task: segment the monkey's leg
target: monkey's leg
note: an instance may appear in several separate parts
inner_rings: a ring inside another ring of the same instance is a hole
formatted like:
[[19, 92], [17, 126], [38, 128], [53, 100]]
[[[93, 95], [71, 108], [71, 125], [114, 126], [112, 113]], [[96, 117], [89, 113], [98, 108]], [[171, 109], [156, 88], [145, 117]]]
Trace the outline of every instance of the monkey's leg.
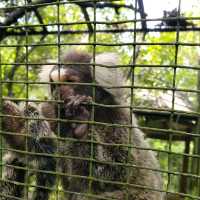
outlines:
[[[21, 169], [18, 167], [25, 167], [25, 166], [24, 162], [20, 160], [21, 156], [13, 153], [7, 153], [4, 158], [5, 166], [2, 183], [1, 181], [0, 186], [0, 195], [2, 195], [0, 199], [3, 200], [13, 200], [18, 197], [18, 198], [23, 197], [24, 189], [25, 173], [25, 169]], [[10, 101], [3, 101], [2, 113], [10, 116], [3, 116], [2, 119], [2, 126], [3, 131], [6, 131], [5, 133], [3, 132], [3, 136], [11, 148], [16, 149], [24, 149], [25, 139], [25, 137], [18, 134], [21, 134], [24, 127], [24, 119], [20, 118], [22, 115], [20, 110], [16, 104]]]
[[[59, 165], [60, 167], [61, 173], [66, 174], [70, 173], [70, 170], [69, 165], [71, 165], [70, 160], [69, 160], [65, 158], [61, 158], [59, 161]], [[68, 193], [64, 192], [69, 190], [69, 183], [70, 185], [69, 181], [70, 181], [68, 176], [66, 175], [61, 175], [61, 182], [64, 193], [64, 199], [69, 199], [69, 195], [70, 196]]]
[[41, 158], [41, 160], [43, 160], [39, 165], [38, 170], [45, 171], [43, 172], [37, 172], [36, 177], [36, 188], [33, 195], [33, 200], [48, 200], [49, 198], [50, 193], [53, 188], [53, 187], [55, 184], [56, 178], [55, 174], [50, 173], [53, 172], [55, 172], [56, 168], [56, 162], [50, 158], [46, 158]]
[[25, 181], [25, 169], [21, 169], [25, 167], [25, 164], [20, 161], [19, 161], [18, 157], [11, 153], [9, 153], [5, 155], [4, 160], [6, 166], [5, 167], [3, 174], [3, 180], [1, 180], [0, 185], [0, 199], [3, 200], [12, 200], [16, 199], [23, 198], [24, 194], [24, 185], [23, 185]]
[[49, 198], [50, 193], [53, 188], [55, 184], [56, 179], [56, 175], [52, 173], [56, 172], [56, 160], [52, 155], [54, 154], [55, 150], [55, 144], [53, 140], [49, 139], [42, 139], [38, 140], [34, 138], [31, 139], [33, 140], [29, 140], [30, 144], [32, 144], [33, 147], [34, 145], [34, 151], [37, 153], [50, 154], [46, 156], [40, 155], [35, 155], [35, 159], [37, 163], [37, 167], [36, 178], [36, 188], [34, 191], [32, 200], [48, 200]]
[[[31, 152], [36, 153], [33, 157], [29, 156], [30, 161], [34, 160], [36, 164], [36, 187], [33, 193], [33, 198], [32, 196], [31, 200], [47, 200], [49, 199], [49, 195], [53, 186], [55, 185], [55, 174], [51, 174], [54, 173], [56, 169], [56, 161], [53, 155], [55, 153], [55, 149], [56, 145], [54, 139], [54, 134], [51, 130], [49, 125], [48, 122], [40, 118], [42, 115], [40, 114], [40, 110], [38, 109], [36, 104], [30, 103], [25, 108], [23, 111], [24, 115], [31, 118], [28, 122], [28, 128], [30, 136], [27, 141], [28, 141], [28, 151]], [[44, 154], [50, 154], [48, 155], [43, 155]]]

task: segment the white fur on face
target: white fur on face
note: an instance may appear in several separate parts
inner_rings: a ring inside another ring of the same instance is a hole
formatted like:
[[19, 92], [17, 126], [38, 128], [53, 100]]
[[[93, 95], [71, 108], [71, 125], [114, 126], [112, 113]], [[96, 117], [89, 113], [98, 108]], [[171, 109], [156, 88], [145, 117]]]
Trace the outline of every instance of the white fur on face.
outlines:
[[54, 83], [55, 82], [60, 82], [58, 81], [64, 82], [65, 81], [65, 77], [66, 73], [65, 72], [66, 70], [62, 68], [58, 69], [56, 69], [51, 72], [50, 76]]
[[64, 81], [65, 75], [65, 69], [62, 68], [58, 69], [57, 68], [54, 70], [52, 69], [56, 66], [50, 65], [46, 65], [44, 66], [43, 66], [39, 75], [41, 81], [48, 82], [50, 81], [50, 77], [54, 82], [63, 81]]
[[50, 76], [49, 75], [54, 67], [56, 66], [53, 65], [45, 65], [41, 67], [41, 70], [39, 74], [40, 81], [45, 82], [49, 82], [50, 80]]

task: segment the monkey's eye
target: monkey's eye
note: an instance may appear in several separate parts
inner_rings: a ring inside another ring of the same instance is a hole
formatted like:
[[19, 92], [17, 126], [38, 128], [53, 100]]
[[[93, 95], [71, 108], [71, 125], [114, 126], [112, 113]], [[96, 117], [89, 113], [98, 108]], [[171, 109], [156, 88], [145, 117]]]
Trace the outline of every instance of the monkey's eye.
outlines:
[[53, 82], [80, 82], [80, 81], [79, 77], [75, 74], [74, 74], [73, 70], [59, 69], [61, 70], [56, 70], [52, 71], [50, 77]]
[[78, 77], [72, 75], [70, 76], [66, 76], [66, 80], [65, 78], [64, 82], [70, 82], [68, 83], [73, 82], [79, 82], [79, 81]]

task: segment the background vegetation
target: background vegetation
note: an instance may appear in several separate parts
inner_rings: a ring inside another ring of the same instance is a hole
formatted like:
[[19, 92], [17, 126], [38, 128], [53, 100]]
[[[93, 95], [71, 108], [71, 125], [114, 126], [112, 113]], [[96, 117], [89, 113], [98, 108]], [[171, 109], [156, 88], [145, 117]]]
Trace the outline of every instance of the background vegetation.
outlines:
[[[198, 31], [181, 31], [177, 34], [177, 27], [174, 31], [162, 32], [163, 27], [161, 27], [161, 32], [147, 32], [142, 25], [141, 20], [134, 23], [134, 19], [141, 19], [141, 13], [134, 10], [135, 5], [133, 1], [125, 0], [119, 0], [115, 2], [102, 3], [102, 8], [97, 8], [95, 13], [93, 6], [84, 7], [84, 4], [76, 3], [69, 4], [51, 5], [40, 7], [31, 10], [26, 10], [24, 14], [11, 24], [7, 24], [6, 20], [10, 17], [13, 12], [20, 8], [15, 7], [25, 5], [23, 0], [2, 0], [0, 3], [0, 44], [0, 63], [2, 96], [11, 97], [15, 99], [23, 99], [42, 100], [49, 97], [43, 85], [33, 83], [38, 80], [38, 73], [41, 65], [59, 61], [60, 57], [67, 51], [72, 48], [76, 48], [93, 53], [94, 45], [87, 45], [96, 41], [99, 45], [95, 47], [96, 53], [105, 52], [118, 52], [121, 65], [132, 65], [132, 69], [123, 66], [122, 70], [126, 79], [125, 85], [131, 84], [133, 79], [130, 74], [134, 74], [134, 85], [133, 104], [136, 110], [146, 109], [144, 110], [152, 109], [184, 111], [198, 114], [200, 106], [198, 94], [198, 84], [199, 80], [198, 76], [199, 58], [199, 46], [194, 44], [199, 44], [200, 36]], [[159, 150], [158, 157], [161, 165], [161, 169], [172, 174], [162, 173], [165, 180], [165, 188], [169, 191], [176, 192], [180, 192], [180, 181], [181, 177], [179, 172], [182, 172], [182, 164], [184, 157], [185, 142], [181, 141], [173, 141], [173, 136], [170, 140], [150, 139], [153, 148]], [[193, 169], [197, 164], [193, 157], [188, 157], [189, 161], [188, 173], [196, 174], [197, 179], [189, 177], [190, 181], [185, 192], [189, 194], [199, 195], [199, 178], [200, 172], [199, 168]], [[190, 144], [190, 149], [187, 155], [198, 155], [199, 149], [196, 149], [195, 144], [199, 144], [195, 137]], [[200, 11], [196, 9], [192, 11], [184, 14], [188, 17], [195, 17], [200, 15]], [[144, 118], [140, 118], [141, 126], [146, 126]], [[171, 90], [176, 88], [174, 103], [172, 103], [173, 95], [173, 90]], [[159, 127], [159, 122], [154, 122], [151, 127]], [[199, 21], [194, 21], [196, 28], [200, 25]], [[96, 23], [96, 26], [91, 22], [95, 20], [102, 23]], [[198, 179], [198, 184], [193, 183]], [[56, 1], [45, 1], [50, 3]], [[177, 52], [177, 41], [179, 43]], [[130, 90], [127, 95], [130, 97]], [[27, 0], [27, 4], [32, 2]], [[181, 67], [173, 68], [177, 65]], [[170, 130], [176, 128], [170, 127]]]

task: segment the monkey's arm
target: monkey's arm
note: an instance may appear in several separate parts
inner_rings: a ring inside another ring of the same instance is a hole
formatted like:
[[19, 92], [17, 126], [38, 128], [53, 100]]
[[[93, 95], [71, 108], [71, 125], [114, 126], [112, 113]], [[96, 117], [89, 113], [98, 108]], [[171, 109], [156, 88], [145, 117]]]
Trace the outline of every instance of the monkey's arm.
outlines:
[[3, 104], [2, 113], [5, 115], [10, 115], [8, 116], [3, 116], [2, 119], [2, 128], [4, 132], [3, 135], [6, 141], [12, 148], [17, 149], [22, 149], [24, 148], [25, 140], [25, 136], [23, 135], [19, 135], [23, 133], [23, 131], [25, 123], [25, 118], [24, 120], [20, 110], [16, 104], [10, 101], [4, 101]]
[[48, 200], [51, 190], [55, 184], [56, 180], [56, 175], [51, 173], [56, 171], [56, 163], [55, 158], [42, 156], [40, 159], [39, 163], [38, 170], [42, 171], [46, 171], [44, 172], [37, 172], [36, 181], [36, 188], [33, 195], [32, 199], [35, 200]]
[[[42, 170], [48, 171], [55, 172], [56, 164], [55, 159], [50, 155], [42, 155], [45, 154], [53, 154], [55, 151], [55, 142], [53, 136], [54, 135], [50, 128], [48, 123], [44, 120], [40, 119], [41, 117], [40, 113], [36, 105], [34, 107], [31, 103], [23, 109], [25, 110], [20, 110], [17, 105], [9, 101], [5, 101], [3, 105], [3, 113], [10, 116], [3, 117], [3, 130], [10, 133], [11, 131], [11, 134], [4, 135], [4, 138], [11, 148], [23, 150], [33, 153], [31, 156], [28, 156], [28, 164], [35, 160], [37, 164], [36, 180], [37, 179], [37, 187], [34, 193], [34, 200], [44, 200], [48, 199], [49, 194], [50, 190], [46, 187], [53, 187], [55, 180], [55, 175], [50, 174], [45, 172], [38, 172]], [[10, 168], [5, 168], [5, 174], [4, 179], [6, 180], [11, 178], [15, 181], [17, 181], [18, 170], [13, 167], [12, 172], [13, 176], [11, 177], [9, 172]], [[9, 188], [10, 195], [17, 197], [18, 193], [22, 193], [23, 189], [22, 185], [17, 192], [14, 185], [10, 184], [6, 184], [4, 188]], [[24, 165], [27, 163], [23, 153], [19, 158], [19, 156], [12, 153], [16, 160], [20, 159]], [[30, 119], [26, 121], [22, 117], [29, 117]], [[4, 189], [2, 193], [6, 195], [7, 189]], [[13, 163], [13, 165], [17, 165], [17, 163]], [[24, 183], [24, 179], [20, 181]], [[28, 134], [26, 139], [25, 134]]]
[[[4, 102], [3, 103], [3, 114], [9, 116], [3, 116], [2, 123], [2, 128], [6, 133], [3, 135], [6, 141], [10, 146], [11, 147], [15, 149], [20, 149], [24, 150], [26, 145], [26, 135], [27, 137], [27, 143], [28, 151], [40, 153], [50, 153], [50, 154], [54, 152], [55, 145], [54, 137], [53, 139], [54, 134], [53, 133], [50, 129], [48, 122], [44, 121], [45, 120], [40, 119], [40, 114], [35, 105], [34, 106], [30, 104], [23, 111], [19, 109], [19, 106], [14, 103], [10, 101], [6, 101]], [[26, 121], [25, 117], [29, 117], [30, 119]]]
[[[55, 184], [56, 178], [55, 174], [51, 173], [56, 171], [56, 160], [53, 156], [55, 152], [56, 148], [56, 145], [53, 137], [52, 139], [52, 132], [47, 122], [42, 120], [38, 120], [31, 124], [32, 131], [32, 133], [34, 129], [36, 132], [45, 136], [46, 135], [50, 137], [51, 138], [48, 138], [42, 137], [37, 139], [31, 138], [29, 141], [29, 145], [27, 146], [34, 147], [30, 150], [33, 152], [33, 151], [40, 154], [38, 156], [37, 154], [35, 159], [38, 163], [38, 169], [36, 177], [36, 188], [33, 195], [32, 199], [35, 200], [47, 200], [49, 199], [49, 195], [52, 188]], [[47, 155], [41, 155], [43, 154], [49, 154]]]
[[[19, 159], [19, 155], [15, 154], [15, 153], [10, 151], [9, 153], [5, 154], [3, 161], [5, 164], [5, 166], [3, 166], [3, 179], [1, 180], [0, 187], [0, 194], [2, 195], [0, 199], [5, 200], [12, 200], [18, 197], [18, 198], [23, 197], [24, 189], [25, 173], [25, 169], [22, 168], [25, 167], [24, 163]], [[21, 135], [18, 135], [22, 132], [24, 125], [24, 119], [20, 118], [22, 115], [19, 108], [13, 103], [9, 101], [4, 101], [3, 104], [2, 113], [10, 116], [3, 116], [2, 119], [2, 126], [3, 132], [4, 130], [3, 135], [6, 141], [12, 148], [16, 149], [20, 149], [24, 147], [25, 141], [25, 137]]]
[[29, 151], [37, 153], [34, 157], [38, 164], [37, 167], [38, 171], [36, 171], [36, 188], [33, 194], [32, 200], [48, 200], [50, 192], [55, 183], [56, 177], [55, 179], [55, 174], [51, 173], [56, 171], [56, 161], [54, 157], [53, 156], [55, 152], [56, 148], [54, 133], [52, 131], [49, 124], [46, 120], [42, 119], [43, 116], [41, 114], [36, 104], [30, 103], [26, 108], [23, 113], [28, 117], [30, 117], [30, 120], [28, 122], [29, 131], [31, 135], [31, 136], [28, 140], [28, 145]]

